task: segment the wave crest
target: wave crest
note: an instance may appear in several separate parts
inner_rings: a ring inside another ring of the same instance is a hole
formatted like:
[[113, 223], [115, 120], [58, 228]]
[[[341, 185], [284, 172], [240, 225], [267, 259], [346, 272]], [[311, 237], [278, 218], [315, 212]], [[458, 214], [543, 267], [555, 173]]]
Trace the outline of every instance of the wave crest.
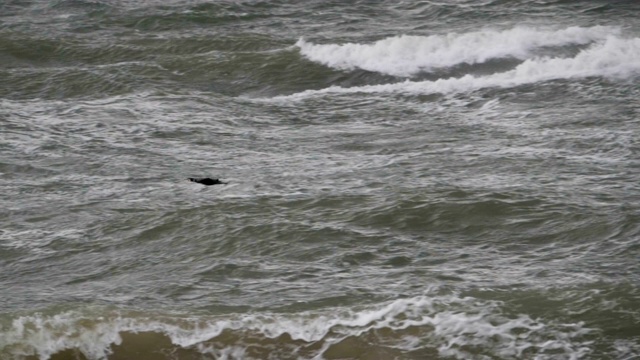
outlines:
[[274, 100], [295, 100], [331, 94], [374, 93], [430, 94], [439, 93], [443, 94], [475, 91], [479, 89], [492, 87], [505, 88], [540, 82], [563, 79], [578, 79], [592, 77], [600, 77], [616, 79], [624, 79], [640, 75], [640, 64], [637, 60], [640, 56], [640, 38], [628, 39], [619, 38], [614, 36], [608, 36], [602, 41], [596, 43], [580, 51], [575, 57], [539, 57], [528, 59], [521, 63], [512, 70], [481, 76], [467, 74], [463, 76], [424, 81], [406, 81], [397, 83], [351, 87], [347, 88], [335, 86], [317, 90], [309, 90], [287, 96], [275, 97]]
[[506, 316], [501, 313], [502, 302], [450, 295], [426, 296], [401, 299], [360, 309], [338, 308], [317, 312], [290, 314], [261, 313], [240, 315], [188, 317], [102, 311], [92, 315], [73, 311], [50, 316], [38, 314], [19, 317], [2, 330], [3, 336], [0, 340], [0, 355], [14, 357], [26, 356], [43, 360], [66, 353], [81, 354], [82, 358], [93, 360], [123, 357], [127, 354], [170, 354], [167, 358], [190, 359], [199, 354], [208, 354], [224, 358], [279, 358], [286, 359], [317, 358], [332, 354], [342, 358], [354, 357], [354, 351], [375, 348], [387, 355], [380, 358], [395, 358], [408, 354], [434, 354], [466, 357], [480, 355], [506, 357], [521, 357], [523, 352], [542, 354], [548, 352], [574, 354], [589, 352], [580, 339], [591, 331], [580, 324], [554, 324], [532, 319], [528, 315]]
[[385, 74], [405, 77], [436, 68], [443, 68], [465, 63], [470, 64], [483, 63], [491, 59], [512, 58], [523, 60], [535, 55], [535, 50], [546, 47], [556, 47], [570, 45], [585, 45], [619, 33], [619, 28], [596, 26], [591, 28], [574, 27], [553, 31], [519, 27], [503, 31], [485, 30], [459, 34], [434, 35], [430, 36], [413, 36], [405, 35], [386, 38], [371, 44], [348, 43], [344, 44], [314, 44], [301, 38], [296, 44], [302, 55], [310, 60], [336, 69], [345, 70], [361, 69]]

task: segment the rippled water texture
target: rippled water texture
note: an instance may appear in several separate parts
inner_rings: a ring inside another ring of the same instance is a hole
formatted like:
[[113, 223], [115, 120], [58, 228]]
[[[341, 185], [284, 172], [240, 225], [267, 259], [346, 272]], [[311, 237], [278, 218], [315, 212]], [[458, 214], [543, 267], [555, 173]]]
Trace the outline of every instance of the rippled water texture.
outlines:
[[[640, 355], [640, 179], [639, 146], [640, 4], [634, 1], [196, 1], [0, 1], [0, 360], [259, 359], [632, 359]], [[229, 184], [207, 187], [187, 180], [190, 176], [219, 178]]]

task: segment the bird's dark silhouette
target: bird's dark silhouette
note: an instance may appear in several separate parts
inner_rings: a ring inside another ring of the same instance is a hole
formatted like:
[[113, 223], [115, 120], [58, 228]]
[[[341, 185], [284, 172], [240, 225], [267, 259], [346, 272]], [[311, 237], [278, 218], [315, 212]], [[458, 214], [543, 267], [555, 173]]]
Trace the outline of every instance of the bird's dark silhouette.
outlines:
[[204, 178], [188, 178], [190, 181], [205, 185], [207, 186], [219, 184], [228, 184], [228, 182], [223, 182], [218, 179]]

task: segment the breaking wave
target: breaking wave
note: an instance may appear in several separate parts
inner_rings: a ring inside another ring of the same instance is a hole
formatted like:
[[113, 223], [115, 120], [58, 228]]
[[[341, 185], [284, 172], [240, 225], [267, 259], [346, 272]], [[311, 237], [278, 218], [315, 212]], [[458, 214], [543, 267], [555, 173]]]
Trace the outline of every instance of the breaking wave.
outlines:
[[327, 94], [376, 93], [396, 93], [413, 94], [452, 93], [473, 91], [484, 88], [495, 87], [506, 88], [527, 84], [562, 79], [576, 79], [592, 77], [600, 77], [618, 79], [625, 79], [640, 74], [640, 64], [637, 60], [640, 56], [640, 38], [626, 39], [608, 35], [604, 40], [599, 41], [580, 51], [574, 57], [548, 56], [531, 58], [524, 61], [511, 70], [480, 76], [469, 74], [460, 77], [442, 78], [436, 80], [416, 81], [407, 80], [403, 82], [387, 84], [358, 86], [349, 88], [334, 86], [317, 90], [309, 90], [286, 96], [275, 97], [275, 99], [302, 99]]
[[296, 44], [300, 49], [301, 54], [308, 59], [335, 69], [346, 70], [361, 69], [396, 76], [409, 76], [436, 68], [450, 67], [460, 64], [474, 64], [486, 62], [491, 59], [512, 58], [523, 60], [536, 55], [536, 50], [547, 47], [557, 47], [569, 45], [584, 45], [603, 40], [619, 33], [619, 29], [610, 27], [596, 26], [591, 28], [574, 27], [553, 31], [518, 27], [504, 31], [486, 30], [467, 33], [425, 36], [412, 36], [404, 35], [383, 39], [371, 44], [348, 43], [344, 44], [314, 44], [301, 39]]
[[497, 356], [504, 358], [519, 358], [526, 354], [563, 353], [567, 358], [590, 352], [583, 337], [591, 331], [580, 324], [555, 324], [533, 319], [526, 315], [507, 316], [501, 313], [501, 302], [481, 300], [475, 298], [447, 295], [434, 297], [420, 296], [357, 309], [338, 308], [321, 312], [306, 312], [295, 314], [266, 313], [216, 317], [183, 317], [175, 315], [155, 315], [117, 311], [92, 311], [92, 315], [77, 311], [64, 312], [54, 315], [35, 314], [14, 318], [3, 332], [4, 336], [0, 343], [1, 357], [49, 359], [53, 356], [66, 359], [65, 354], [91, 359], [105, 359], [126, 354], [158, 353], [158, 359], [191, 358], [198, 354], [207, 354], [226, 359], [269, 358], [291, 359], [332, 357], [343, 358], [357, 357], [355, 352], [376, 348], [381, 358], [395, 358], [401, 355], [435, 354], [446, 357]]

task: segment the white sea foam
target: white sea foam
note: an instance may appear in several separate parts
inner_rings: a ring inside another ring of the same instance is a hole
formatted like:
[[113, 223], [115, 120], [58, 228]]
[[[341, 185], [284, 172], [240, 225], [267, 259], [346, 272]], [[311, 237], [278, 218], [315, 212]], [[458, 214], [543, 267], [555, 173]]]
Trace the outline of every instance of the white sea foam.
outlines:
[[485, 30], [461, 34], [455, 34], [424, 36], [412, 36], [404, 35], [384, 39], [371, 44], [348, 43], [344, 44], [314, 44], [301, 39], [296, 44], [300, 49], [301, 54], [310, 60], [337, 69], [353, 70], [357, 68], [397, 76], [409, 76], [413, 74], [435, 68], [449, 67], [464, 63], [470, 64], [483, 63], [490, 59], [513, 58], [524, 60], [533, 56], [535, 50], [544, 47], [553, 47], [569, 45], [583, 45], [602, 40], [611, 35], [616, 35], [620, 32], [618, 28], [599, 26], [589, 28], [573, 27], [554, 31], [520, 27], [502, 31]]
[[[589, 352], [588, 345], [579, 339], [590, 331], [579, 324], [556, 324], [532, 319], [526, 315], [511, 317], [501, 314], [502, 303], [452, 295], [435, 297], [425, 296], [397, 300], [358, 310], [343, 308], [331, 309], [318, 313], [307, 312], [287, 315], [266, 313], [210, 318], [203, 317], [191, 318], [162, 316], [144, 317], [114, 313], [95, 318], [75, 312], [68, 312], [52, 316], [33, 315], [16, 318], [9, 327], [1, 329], [0, 343], [1, 355], [18, 356], [32, 355], [44, 360], [64, 349], [74, 348], [80, 351], [89, 359], [106, 359], [111, 352], [111, 345], [122, 344], [121, 332], [153, 332], [167, 335], [175, 345], [195, 349], [224, 358], [242, 358], [247, 345], [242, 342], [226, 344], [224, 348], [217, 348], [208, 341], [217, 337], [225, 330], [261, 334], [266, 338], [274, 339], [286, 334], [293, 339], [311, 343], [320, 341], [324, 344], [315, 356], [321, 356], [324, 350], [348, 337], [355, 337], [375, 329], [389, 329], [397, 335], [385, 340], [385, 344], [407, 350], [425, 347], [436, 348], [444, 356], [468, 357], [466, 351], [473, 346], [499, 357], [519, 357], [524, 351], [564, 353], [567, 359], [576, 354], [584, 355]], [[419, 339], [413, 333], [408, 338], [399, 334], [410, 327], [423, 329]]]
[[640, 74], [640, 38], [626, 39], [613, 36], [609, 36], [603, 40], [593, 44], [573, 57], [544, 57], [528, 59], [512, 70], [504, 72], [483, 76], [466, 75], [458, 78], [448, 78], [431, 81], [406, 81], [398, 83], [361, 86], [346, 88], [335, 86], [318, 90], [309, 90], [287, 96], [273, 98], [274, 100], [301, 99], [329, 94], [372, 93], [400, 93], [413, 94], [452, 93], [472, 91], [490, 87], [500, 87], [504, 88], [559, 79], [568, 79], [594, 77], [600, 77], [624, 79]]

